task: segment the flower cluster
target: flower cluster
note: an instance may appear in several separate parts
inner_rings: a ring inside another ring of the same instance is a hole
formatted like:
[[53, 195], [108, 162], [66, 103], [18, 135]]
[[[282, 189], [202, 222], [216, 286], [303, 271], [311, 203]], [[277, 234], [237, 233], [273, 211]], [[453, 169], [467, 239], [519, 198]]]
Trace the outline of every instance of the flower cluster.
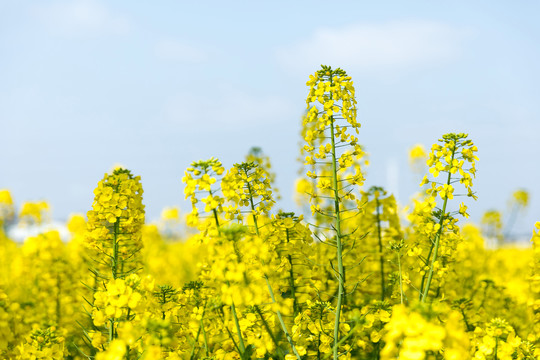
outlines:
[[22, 207], [19, 214], [19, 218], [25, 223], [30, 224], [35, 224], [39, 225], [43, 223], [46, 219], [49, 211], [49, 204], [43, 200], [38, 202], [27, 202], [23, 203]]
[[[306, 309], [295, 318], [292, 330], [293, 335], [293, 339], [296, 343], [300, 352], [305, 354], [307, 352], [308, 356], [315, 356], [319, 357], [322, 355], [331, 354], [333, 343], [334, 314], [335, 310], [330, 303], [318, 301], [312, 302], [308, 300], [306, 304]], [[348, 332], [350, 328], [349, 324], [343, 323], [341, 325], [343, 332]], [[349, 350], [347, 346], [341, 350], [345, 351]]]
[[[204, 212], [211, 213], [217, 218], [217, 214], [221, 212], [224, 199], [217, 194], [217, 189], [212, 187], [224, 172], [224, 168], [219, 160], [214, 157], [204, 161], [197, 161], [192, 163], [190, 167], [186, 170], [185, 175], [181, 181], [186, 184], [184, 191], [186, 199], [190, 198], [192, 206], [192, 211], [188, 218], [188, 224], [193, 226], [197, 224], [200, 211], [198, 207], [200, 201], [204, 204]], [[206, 197], [198, 198], [200, 193], [205, 193]]]
[[393, 308], [392, 318], [387, 325], [387, 332], [384, 337], [385, 345], [381, 352], [381, 359], [386, 360], [394, 359], [419, 360], [430, 358], [438, 358], [438, 356], [443, 355], [445, 359], [457, 360], [470, 358], [469, 353], [469, 339], [460, 322], [460, 316], [456, 313], [450, 313], [444, 324], [428, 317], [419, 312], [410, 310], [403, 306], [397, 306]]
[[245, 158], [245, 162], [248, 163], [252, 162], [257, 164], [260, 169], [265, 173], [264, 176], [268, 181], [272, 189], [275, 200], [280, 201], [281, 197], [280, 193], [276, 185], [276, 175], [274, 171], [273, 173], [270, 157], [264, 154], [264, 153], [260, 147], [252, 147], [248, 153]]
[[[477, 199], [472, 190], [472, 179], [476, 173], [475, 163], [478, 159], [475, 153], [477, 149], [471, 140], [467, 139], [468, 135], [461, 133], [456, 134], [452, 133], [443, 135], [438, 144], [433, 145], [427, 161], [429, 171], [433, 176], [432, 181], [426, 174], [420, 185], [430, 184], [424, 196], [415, 202], [413, 211], [409, 216], [409, 220], [414, 225], [415, 231], [410, 238], [414, 239], [408, 251], [409, 255], [418, 259], [413, 269], [422, 275], [418, 286], [420, 299], [425, 303], [436, 280], [439, 290], [444, 283], [445, 275], [449, 270], [449, 264], [455, 262], [453, 258], [457, 245], [461, 240], [457, 224], [458, 220], [455, 216], [459, 214], [468, 217], [466, 204], [460, 203], [458, 211], [450, 211], [450, 201], [454, 198], [455, 184], [461, 183], [467, 191], [466, 195]], [[441, 183], [435, 180], [442, 173], [446, 174], [445, 182]]]
[[141, 284], [141, 280], [135, 273], [124, 279], [119, 278], [110, 280], [105, 285], [105, 290], [94, 293], [94, 306], [92, 315], [95, 326], [102, 326], [111, 319], [125, 319], [129, 320], [129, 316], [134, 314], [139, 307], [143, 295], [137, 289], [141, 287], [148, 290], [153, 290], [153, 281], [150, 279], [145, 279]]
[[65, 358], [64, 337], [59, 335], [56, 327], [52, 326], [44, 329], [36, 328], [30, 333], [25, 343], [19, 346], [19, 355], [15, 358], [18, 360], [29, 359], [27, 360], [48, 359], [60, 360]]
[[[306, 143], [303, 148], [306, 154], [305, 165], [314, 165], [314, 169], [307, 172], [307, 176], [317, 181], [315, 190], [309, 194], [313, 200], [326, 195], [333, 196], [336, 192], [340, 198], [354, 200], [353, 187], [363, 185], [364, 179], [361, 168], [361, 162], [364, 152], [356, 136], [351, 134], [351, 130], [357, 134], [361, 124], [356, 121], [357, 110], [356, 106], [355, 91], [350, 77], [340, 68], [334, 70], [329, 67], [324, 66], [314, 75], [310, 75], [310, 79], [306, 84], [311, 88], [307, 97], [308, 112], [303, 121], [305, 131], [303, 135]], [[317, 203], [312, 207], [312, 213], [324, 211], [324, 206]], [[337, 174], [338, 181], [334, 181], [332, 172]]]
[[239, 164], [235, 164], [227, 173], [222, 182], [222, 186], [223, 196], [234, 204], [228, 208], [229, 219], [235, 214], [240, 221], [243, 217], [239, 208], [244, 207], [250, 207], [249, 213], [254, 217], [262, 215], [267, 215], [274, 203], [270, 182], [267, 177], [267, 172], [256, 163], [252, 162], [244, 162]]
[[[430, 184], [432, 188], [425, 191], [429, 196], [434, 197], [438, 196], [442, 199], [453, 199], [454, 189], [454, 184], [458, 182], [464, 186], [467, 191], [467, 196], [477, 199], [472, 190], [472, 180], [476, 174], [476, 162], [478, 158], [475, 154], [478, 150], [471, 140], [467, 139], [468, 135], [461, 133], [456, 134], [452, 133], [445, 135], [438, 141], [443, 144], [433, 144], [427, 163], [430, 172], [436, 179], [441, 172], [447, 174], [446, 183], [440, 183], [434, 180], [430, 180], [426, 174], [421, 184]], [[453, 174], [459, 174], [459, 178], [452, 179]], [[463, 213], [466, 211], [459, 211]]]
[[87, 245], [102, 255], [95, 259], [99, 266], [107, 266], [110, 262], [111, 277], [115, 279], [124, 276], [137, 266], [137, 259], [136, 255], [142, 247], [141, 230], [145, 217], [144, 205], [142, 203], [142, 197], [143, 191], [139, 176], [134, 177], [129, 170], [118, 168], [111, 175], [106, 174], [94, 191], [93, 209], [87, 213], [88, 220]]
[[474, 332], [474, 343], [476, 350], [474, 354], [474, 358], [483, 360], [490, 359], [534, 359], [533, 354], [534, 350], [532, 344], [522, 340], [518, 335], [517, 337], [514, 330], [505, 319], [498, 318], [494, 318], [486, 325], [485, 329], [480, 328], [476, 328]]

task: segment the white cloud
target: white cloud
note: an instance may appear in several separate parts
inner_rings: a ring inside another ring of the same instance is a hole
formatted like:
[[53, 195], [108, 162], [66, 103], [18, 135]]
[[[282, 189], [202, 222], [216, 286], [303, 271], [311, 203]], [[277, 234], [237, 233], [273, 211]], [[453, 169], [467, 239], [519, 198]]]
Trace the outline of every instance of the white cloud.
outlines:
[[459, 56], [461, 42], [465, 32], [447, 25], [434, 22], [418, 21], [402, 21], [378, 24], [359, 24], [341, 28], [320, 28], [309, 38], [278, 50], [276, 54], [279, 62], [285, 67], [295, 71], [308, 68], [312, 69], [324, 64], [366, 72], [393, 69], [401, 69], [421, 65], [451, 60]]
[[105, 6], [97, 1], [93, 0], [76, 0], [72, 1], [64, 1], [58, 2], [48, 5], [41, 4], [34, 7], [34, 14], [44, 23], [53, 30], [69, 36], [84, 36], [107, 35], [111, 34], [118, 35], [122, 35], [128, 33], [130, 28], [130, 24], [127, 18], [119, 14], [115, 14]]
[[186, 43], [171, 39], [165, 39], [158, 41], [155, 47], [155, 53], [158, 58], [168, 61], [188, 63], [199, 63], [204, 61], [208, 58], [206, 52], [200, 49]]
[[243, 127], [255, 127], [265, 124], [276, 123], [297, 115], [297, 108], [286, 99], [278, 96], [260, 96], [228, 86], [220, 86], [216, 89], [209, 89], [207, 95], [191, 91], [174, 95], [166, 102], [163, 116], [167, 122], [180, 125], [185, 129], [200, 131], [201, 128], [213, 129], [217, 131], [224, 131], [224, 129], [237, 129]]

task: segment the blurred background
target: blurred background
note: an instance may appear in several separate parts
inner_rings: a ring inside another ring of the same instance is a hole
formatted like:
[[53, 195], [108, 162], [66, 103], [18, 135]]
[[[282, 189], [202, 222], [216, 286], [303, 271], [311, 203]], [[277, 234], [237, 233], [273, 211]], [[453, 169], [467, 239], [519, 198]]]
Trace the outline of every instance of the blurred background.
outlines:
[[[65, 221], [71, 213], [84, 213], [91, 209], [95, 185], [116, 164], [121, 164], [142, 177], [148, 221], [158, 219], [163, 207], [178, 206], [185, 215], [190, 209], [184, 198], [181, 177], [191, 161], [217, 156], [227, 168], [242, 160], [252, 146], [258, 146], [270, 157], [282, 197], [279, 208], [299, 211], [292, 197], [300, 165], [298, 161], [301, 118], [305, 110], [306, 80], [323, 64], [344, 68], [355, 82], [359, 122], [363, 125], [359, 137], [370, 157], [366, 186], [379, 185], [394, 193], [403, 206], [410, 202], [426, 169], [411, 170], [408, 154], [415, 144], [422, 144], [427, 151], [446, 132], [466, 132], [478, 147], [477, 200], [462, 198], [469, 207], [470, 221], [480, 223], [486, 212], [497, 210], [508, 238], [525, 243], [530, 239], [534, 223], [540, 220], [540, 100], [540, 22], [540, 3], [495, 1], [412, 2], [304, 1], [216, 1], [194, 2], [174, 1], [148, 2], [88, 0], [60, 1], [0, 1], [0, 189], [9, 189], [18, 208], [24, 201], [49, 201], [53, 220]], [[528, 192], [528, 205], [516, 208], [511, 195], [520, 188]]]

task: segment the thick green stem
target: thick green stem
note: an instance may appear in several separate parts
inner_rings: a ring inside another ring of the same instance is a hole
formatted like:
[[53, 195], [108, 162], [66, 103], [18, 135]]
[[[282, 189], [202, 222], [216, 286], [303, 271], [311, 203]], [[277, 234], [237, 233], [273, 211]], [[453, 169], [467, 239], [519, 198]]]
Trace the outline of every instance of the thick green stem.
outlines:
[[[260, 236], [259, 230], [258, 226], [256, 213], [253, 199], [253, 195], [251, 187], [249, 182], [247, 182], [247, 188], [248, 188], [250, 204], [252, 212], [252, 217], [254, 222], [254, 226], [256, 231], [257, 236]], [[247, 171], [246, 174], [247, 176]]]
[[114, 320], [112, 319], [110, 319], [109, 334], [109, 343], [112, 342], [115, 337], [114, 330]]
[[[162, 302], [164, 305], [167, 304], [166, 294], [164, 291], [162, 294]], [[164, 320], [166, 317], [166, 312], [164, 311], [162, 311], [162, 319]]]
[[233, 301], [231, 308], [237, 332], [237, 334], [239, 338], [239, 345], [240, 355], [243, 360], [245, 357], [245, 345], [243, 340], [241, 331], [237, 315], [235, 306]]
[[[341, 340], [337, 343], [337, 347], [341, 345], [347, 340], [355, 333], [359, 326], [357, 325], [355, 325], [344, 337], [340, 339]], [[329, 355], [330, 354], [326, 355], [324, 359], [327, 359], [331, 356]], [[336, 346], [335, 344], [334, 347]]]
[[264, 317], [262, 313], [262, 312], [258, 306], [255, 306], [255, 309], [261, 320], [265, 329], [269, 335], [276, 348], [276, 351], [280, 352], [279, 353], [279, 357], [283, 359], [283, 355], [279, 346], [278, 342], [271, 329], [268, 323]]
[[219, 233], [220, 229], [220, 226], [218, 217], [216, 209], [213, 209], [213, 213], [215, 221], [218, 231]]
[[473, 331], [474, 329], [469, 323], [464, 309], [462, 307], [460, 310], [464, 320], [467, 330], [468, 331]]
[[[215, 223], [219, 234], [220, 232], [220, 224], [218, 214], [216, 208], [212, 209], [212, 210], [215, 222]], [[213, 194], [211, 190], [209, 190], [209, 194], [212, 198], [213, 196]]]
[[[236, 307], [235, 306], [234, 301], [232, 301], [231, 306], [231, 313], [232, 313], [235, 325], [239, 339], [239, 344], [238, 349], [241, 359], [244, 359], [245, 353], [245, 347], [242, 336], [238, 318], [236, 311]], [[227, 281], [227, 285], [230, 286], [230, 284], [228, 280]]]
[[[339, 333], [341, 309], [345, 295], [345, 276], [343, 263], [341, 226], [340, 209], [340, 203], [338, 181], [336, 151], [335, 139], [334, 120], [333, 116], [330, 116], [330, 134], [331, 144], [332, 166], [332, 176], [334, 196], [335, 220], [336, 241], [338, 268], [338, 281], [339, 283], [334, 330], [334, 338], [333, 359], [338, 360], [338, 353]], [[332, 85], [332, 78], [330, 78], [330, 82]]]
[[[419, 300], [421, 300], [424, 292], [425, 284], [428, 273], [426, 271], [422, 276], [420, 289], [419, 296]], [[428, 254], [424, 263], [424, 266], [427, 266], [431, 257], [432, 252], [433, 253], [434, 246], [433, 242], [432, 245], [430, 247]]]
[[[204, 326], [204, 319], [201, 319], [200, 322], [201, 330], [202, 328], [204, 342], [206, 358], [207, 357], [209, 356], [209, 351], [207, 335]], [[204, 312], [203, 315], [204, 317]]]
[[222, 309], [218, 312], [221, 322], [222, 320], [223, 325], [229, 336], [229, 337], [233, 343], [234, 346], [241, 355], [242, 360], [243, 358], [240, 349], [237, 344], [233, 336], [226, 323], [225, 322], [223, 311]]
[[[426, 285], [422, 294], [421, 302], [425, 302], [427, 299], [434, 272], [435, 263], [436, 263], [438, 255], [438, 250], [440, 243], [440, 238], [442, 233], [442, 229], [444, 217], [444, 215], [441, 215], [441, 219], [439, 223], [440, 228], [436, 235], [434, 245], [433, 251], [433, 255], [430, 266], [428, 272], [427, 280]], [[442, 214], [444, 214], [446, 209], [447, 201], [446, 197], [443, 204], [443, 209]]]
[[[448, 193], [444, 198], [443, 207], [440, 216], [439, 224], [439, 228], [435, 238], [435, 241], [433, 247], [433, 255], [431, 263], [428, 274], [426, 285], [423, 293], [421, 298], [421, 302], [426, 302], [428, 295], [434, 272], [435, 263], [436, 263], [438, 255], [438, 247], [439, 249], [441, 234], [442, 236], [444, 222], [448, 200]], [[449, 170], [447, 180], [447, 186], [449, 186], [451, 182], [451, 173]], [[452, 160], [450, 163], [453, 161], [455, 153], [455, 147], [452, 153]], [[429, 263], [429, 256], [427, 260]]]
[[[292, 338], [288, 331], [282, 316], [279, 310], [276, 310], [276, 313], [281, 326], [284, 333], [290, 345], [293, 352], [297, 358], [297, 360], [301, 360], [301, 358], [295, 346], [294, 345]], [[264, 274], [268, 289], [271, 297], [272, 303], [276, 303], [274, 293], [271, 286], [268, 278], [266, 274]]]

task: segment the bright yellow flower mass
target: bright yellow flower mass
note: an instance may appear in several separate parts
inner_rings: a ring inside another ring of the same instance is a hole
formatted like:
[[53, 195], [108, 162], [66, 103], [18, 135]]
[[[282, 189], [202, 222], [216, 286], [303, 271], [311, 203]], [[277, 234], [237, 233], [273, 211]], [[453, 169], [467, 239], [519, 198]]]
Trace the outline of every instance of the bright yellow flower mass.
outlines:
[[512, 219], [525, 211], [532, 198], [526, 190], [518, 189], [509, 200], [510, 216], [496, 208], [485, 213], [481, 226], [460, 223], [474, 207], [477, 148], [466, 133], [445, 133], [428, 151], [416, 144], [409, 153], [414, 172], [426, 173], [410, 205], [403, 209], [394, 195], [379, 185], [364, 187], [368, 162], [363, 145], [352, 78], [344, 70], [324, 65], [307, 80], [307, 110], [302, 122], [300, 152], [303, 172], [296, 184], [296, 197], [301, 213], [280, 209], [272, 164], [260, 148], [252, 148], [245, 158], [227, 168], [216, 158], [192, 162], [179, 182], [192, 208], [184, 220], [177, 206], [164, 209], [159, 224], [146, 224], [141, 178], [119, 166], [97, 183], [87, 215], [72, 215], [66, 224], [70, 237], [67, 241], [59, 231], [44, 230], [19, 244], [8, 237], [13, 227], [33, 228], [50, 220], [50, 206], [45, 202], [27, 202], [18, 207], [8, 190], [0, 190], [0, 359], [169, 360], [217, 359], [238, 360], [258, 359], [315, 360], [339, 359], [384, 360], [540, 359], [540, 221], [533, 226], [531, 246], [520, 248], [507, 243]]

